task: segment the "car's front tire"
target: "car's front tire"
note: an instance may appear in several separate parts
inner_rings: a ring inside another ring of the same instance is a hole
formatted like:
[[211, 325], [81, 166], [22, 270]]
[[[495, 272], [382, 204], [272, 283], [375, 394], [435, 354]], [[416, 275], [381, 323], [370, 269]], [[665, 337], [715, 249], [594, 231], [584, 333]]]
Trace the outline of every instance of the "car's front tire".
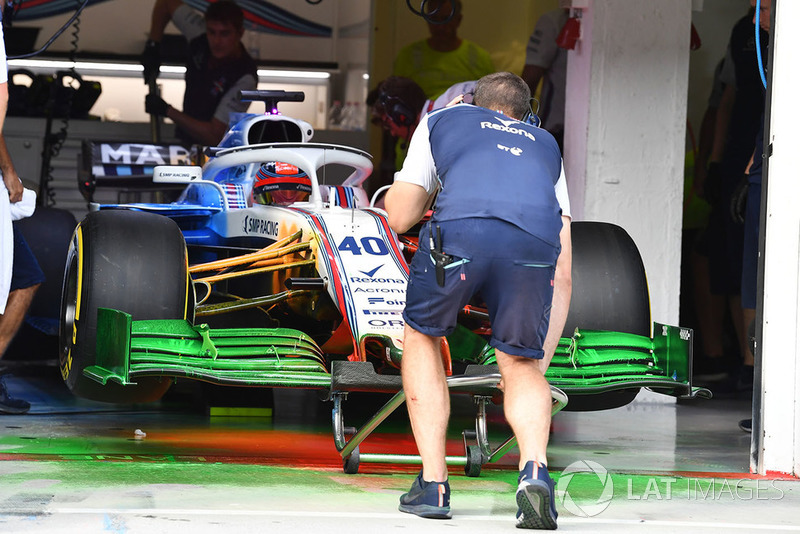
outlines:
[[97, 312], [98, 307], [112, 308], [131, 314], [134, 320], [151, 319], [184, 319], [193, 315], [186, 249], [184, 238], [173, 220], [158, 215], [134, 211], [110, 210], [89, 213], [76, 229], [68, 252], [62, 294], [59, 341], [60, 347], [59, 361], [62, 377], [71, 391], [80, 397], [107, 402], [122, 403], [146, 402], [158, 400], [170, 386], [170, 379], [161, 377], [144, 377], [136, 380], [136, 385], [123, 386], [110, 382], [104, 386], [83, 375], [84, 368], [96, 364]]

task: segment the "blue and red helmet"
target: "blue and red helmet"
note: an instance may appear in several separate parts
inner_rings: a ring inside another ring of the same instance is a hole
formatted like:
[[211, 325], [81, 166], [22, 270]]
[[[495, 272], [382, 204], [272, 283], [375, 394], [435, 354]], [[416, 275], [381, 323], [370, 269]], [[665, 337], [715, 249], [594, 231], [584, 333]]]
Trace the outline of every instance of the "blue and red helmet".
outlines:
[[268, 162], [261, 165], [256, 173], [253, 191], [255, 200], [259, 203], [266, 204], [288, 205], [307, 200], [312, 190], [311, 181], [307, 174], [294, 165], [281, 162]]

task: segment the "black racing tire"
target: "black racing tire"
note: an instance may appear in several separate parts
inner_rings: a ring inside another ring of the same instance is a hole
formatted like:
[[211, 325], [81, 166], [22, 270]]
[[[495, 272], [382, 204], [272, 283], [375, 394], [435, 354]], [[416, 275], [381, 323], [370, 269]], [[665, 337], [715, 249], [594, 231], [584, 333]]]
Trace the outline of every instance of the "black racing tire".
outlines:
[[110, 210], [89, 213], [75, 229], [67, 257], [62, 293], [59, 340], [60, 350], [59, 361], [62, 378], [73, 393], [83, 398], [112, 403], [138, 403], [159, 400], [170, 386], [171, 380], [165, 377], [142, 377], [136, 379], [137, 384], [125, 386], [112, 382], [102, 385], [85, 376], [83, 369], [96, 363], [97, 308], [101, 307], [112, 308], [131, 314], [134, 320], [153, 319], [192, 319], [193, 304], [185, 242], [179, 228], [171, 219], [153, 214], [135, 211]]
[[564, 335], [571, 335], [575, 328], [616, 331], [650, 336], [651, 322], [649, 294], [644, 265], [637, 247], [625, 230], [615, 224], [596, 222], [575, 222], [571, 224], [573, 260], [572, 265], [572, 297], [569, 312], [564, 330]]
[[73, 232], [77, 223], [75, 217], [68, 210], [42, 206], [37, 208], [32, 216], [20, 220], [15, 223], [31, 249], [45, 275], [45, 280], [37, 291], [28, 312], [29, 316], [46, 318], [55, 320], [59, 318], [60, 300], [62, 285], [62, 278], [65, 268], [65, 260]]
[[[606, 330], [636, 334], [650, 337], [652, 324], [648, 286], [643, 262], [635, 243], [625, 230], [613, 223], [583, 222], [572, 222], [572, 295], [569, 312], [562, 336], [571, 337], [576, 327], [591, 330]], [[585, 411], [609, 409], [629, 404], [638, 393], [639, 387], [609, 393], [585, 395], [570, 395], [565, 411]]]

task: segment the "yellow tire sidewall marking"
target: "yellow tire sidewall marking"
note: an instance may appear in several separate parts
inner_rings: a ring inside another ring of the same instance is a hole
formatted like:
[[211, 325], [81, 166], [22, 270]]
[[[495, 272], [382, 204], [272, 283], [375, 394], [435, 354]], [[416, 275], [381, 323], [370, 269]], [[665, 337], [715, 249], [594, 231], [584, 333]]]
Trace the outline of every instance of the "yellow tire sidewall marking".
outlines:
[[78, 225], [75, 231], [76, 248], [77, 258], [77, 285], [75, 310], [72, 327], [72, 342], [68, 350], [64, 365], [62, 369], [62, 377], [65, 381], [69, 377], [72, 367], [72, 349], [75, 345], [77, 341], [77, 324], [80, 314], [82, 296], [83, 268], [83, 255], [84, 257], [82, 230], [82, 226]]

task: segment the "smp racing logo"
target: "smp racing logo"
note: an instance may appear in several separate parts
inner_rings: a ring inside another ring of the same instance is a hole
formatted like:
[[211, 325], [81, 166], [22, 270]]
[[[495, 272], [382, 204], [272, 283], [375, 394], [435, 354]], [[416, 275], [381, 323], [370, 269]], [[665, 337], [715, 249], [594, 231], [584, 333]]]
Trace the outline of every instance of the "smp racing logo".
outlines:
[[490, 129], [523, 136], [526, 137], [532, 141], [536, 141], [535, 136], [523, 128], [519, 128], [511, 126], [513, 124], [520, 124], [520, 122], [513, 119], [509, 120], [505, 120], [495, 117], [495, 120], [501, 124], [498, 124], [493, 122], [485, 121], [481, 121], [481, 129]]
[[246, 234], [253, 234], [264, 235], [273, 237], [277, 237], [279, 233], [279, 223], [276, 221], [272, 221], [249, 216], [245, 216], [243, 222], [243, 232]]

